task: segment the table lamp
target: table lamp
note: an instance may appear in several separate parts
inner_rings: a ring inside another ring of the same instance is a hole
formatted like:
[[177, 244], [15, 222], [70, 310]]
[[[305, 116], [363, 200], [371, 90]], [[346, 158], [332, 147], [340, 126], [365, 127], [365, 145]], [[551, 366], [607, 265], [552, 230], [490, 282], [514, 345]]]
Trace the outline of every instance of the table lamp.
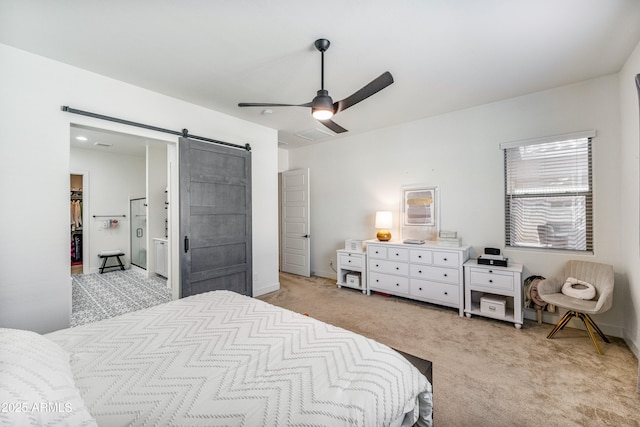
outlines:
[[389, 241], [391, 238], [391, 234], [388, 229], [392, 227], [392, 212], [388, 211], [376, 211], [375, 228], [380, 229], [377, 234], [377, 239], [380, 241]]

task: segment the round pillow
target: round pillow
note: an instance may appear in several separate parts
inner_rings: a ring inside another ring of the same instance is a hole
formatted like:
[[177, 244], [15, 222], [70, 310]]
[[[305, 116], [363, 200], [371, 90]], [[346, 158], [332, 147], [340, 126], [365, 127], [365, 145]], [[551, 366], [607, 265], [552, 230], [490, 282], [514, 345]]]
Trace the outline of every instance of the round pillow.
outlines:
[[564, 284], [561, 291], [564, 294], [570, 297], [585, 300], [590, 300], [594, 299], [596, 295], [596, 291], [595, 287], [591, 284], [574, 278], [573, 277], [569, 277]]

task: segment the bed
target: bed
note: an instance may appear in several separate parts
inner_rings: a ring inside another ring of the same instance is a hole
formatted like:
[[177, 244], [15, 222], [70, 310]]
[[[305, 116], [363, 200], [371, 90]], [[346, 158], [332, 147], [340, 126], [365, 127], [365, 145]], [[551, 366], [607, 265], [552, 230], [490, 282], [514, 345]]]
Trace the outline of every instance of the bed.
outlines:
[[57, 425], [90, 426], [160, 425], [245, 426], [323, 425], [330, 426], [432, 426], [432, 391], [430, 382], [404, 357], [389, 347], [357, 334], [234, 292], [215, 290], [91, 324], [40, 335], [31, 332], [1, 329], [0, 400], [5, 408], [0, 408], [0, 425], [39, 425], [51, 421]]

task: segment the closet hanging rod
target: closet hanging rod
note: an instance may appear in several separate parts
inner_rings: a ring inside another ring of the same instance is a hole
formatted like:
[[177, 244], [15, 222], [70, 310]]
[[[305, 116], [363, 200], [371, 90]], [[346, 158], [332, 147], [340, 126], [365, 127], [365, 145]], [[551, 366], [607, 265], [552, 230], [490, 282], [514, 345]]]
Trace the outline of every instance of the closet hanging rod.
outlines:
[[93, 215], [94, 218], [101, 217], [122, 217], [126, 218], [126, 215], [125, 215], [119, 214], [121, 215]]
[[103, 120], [110, 121], [136, 127], [148, 129], [160, 132], [181, 136], [185, 138], [196, 139], [207, 142], [251, 151], [251, 147], [248, 143], [243, 146], [226, 142], [189, 134], [188, 129], [184, 129], [180, 132], [135, 122], [85, 111], [74, 109], [68, 106], [61, 106], [62, 111], [86, 116]]

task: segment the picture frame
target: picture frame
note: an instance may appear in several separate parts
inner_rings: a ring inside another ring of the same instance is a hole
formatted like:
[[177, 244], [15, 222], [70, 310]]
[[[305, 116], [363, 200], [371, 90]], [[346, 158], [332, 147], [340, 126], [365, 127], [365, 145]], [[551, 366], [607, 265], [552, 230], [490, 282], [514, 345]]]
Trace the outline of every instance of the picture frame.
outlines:
[[438, 236], [439, 224], [439, 194], [437, 186], [425, 185], [403, 185], [401, 188], [400, 212], [401, 224], [401, 239], [436, 240]]

